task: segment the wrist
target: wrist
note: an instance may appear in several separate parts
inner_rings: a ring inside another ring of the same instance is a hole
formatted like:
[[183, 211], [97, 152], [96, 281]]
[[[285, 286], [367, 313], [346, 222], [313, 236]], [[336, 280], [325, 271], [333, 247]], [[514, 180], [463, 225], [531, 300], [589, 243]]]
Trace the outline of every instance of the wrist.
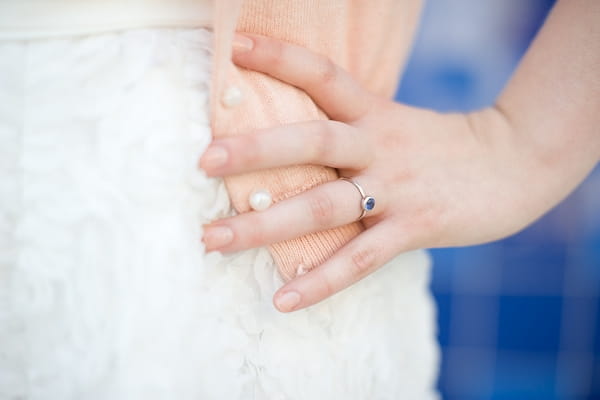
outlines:
[[523, 197], [521, 207], [526, 208], [531, 222], [548, 211], [562, 200], [588, 175], [598, 162], [600, 155], [600, 135], [590, 136], [586, 129], [580, 129], [574, 121], [569, 130], [566, 125], [553, 126], [544, 121], [536, 121], [521, 112], [517, 112], [510, 105], [499, 102], [492, 106], [466, 115], [470, 128], [475, 136], [485, 138], [493, 149], [492, 154], [498, 155], [497, 159], [504, 161], [497, 167], [503, 169], [516, 183], [515, 189], [520, 192], [512, 195]]

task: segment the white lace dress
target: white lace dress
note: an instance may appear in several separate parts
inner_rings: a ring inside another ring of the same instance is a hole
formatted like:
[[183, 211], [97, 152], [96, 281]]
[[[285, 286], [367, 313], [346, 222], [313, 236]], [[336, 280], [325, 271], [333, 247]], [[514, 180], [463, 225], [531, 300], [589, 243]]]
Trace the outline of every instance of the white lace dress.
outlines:
[[432, 299], [428, 291], [429, 261], [425, 252], [414, 252], [397, 257], [392, 263], [345, 291], [309, 309], [289, 314], [278, 313], [271, 304], [272, 295], [281, 284], [267, 250], [259, 249], [226, 256], [205, 253], [200, 240], [202, 223], [233, 213], [221, 179], [208, 179], [195, 165], [211, 139], [207, 112], [211, 54], [209, 29], [159, 29], [138, 29], [76, 37], [0, 41], [0, 399], [362, 399], [433, 399], [438, 360]]

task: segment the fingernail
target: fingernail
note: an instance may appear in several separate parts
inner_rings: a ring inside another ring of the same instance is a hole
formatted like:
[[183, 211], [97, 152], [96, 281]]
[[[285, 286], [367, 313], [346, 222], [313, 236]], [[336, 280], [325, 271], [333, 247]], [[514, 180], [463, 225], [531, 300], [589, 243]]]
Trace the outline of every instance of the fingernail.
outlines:
[[233, 49], [238, 52], [246, 52], [252, 50], [254, 43], [249, 37], [236, 33], [234, 37], [233, 45]]
[[293, 310], [295, 306], [299, 304], [301, 299], [300, 295], [296, 291], [291, 291], [285, 293], [277, 298], [276, 305], [279, 310], [283, 312], [288, 312]]
[[201, 158], [200, 163], [201, 167], [205, 169], [214, 169], [223, 166], [226, 162], [228, 158], [228, 154], [226, 150], [221, 146], [214, 145], [209, 147]]
[[229, 227], [225, 226], [217, 226], [213, 227], [207, 227], [204, 232], [203, 239], [204, 242], [208, 251], [221, 247], [229, 243], [233, 240], [233, 231]]

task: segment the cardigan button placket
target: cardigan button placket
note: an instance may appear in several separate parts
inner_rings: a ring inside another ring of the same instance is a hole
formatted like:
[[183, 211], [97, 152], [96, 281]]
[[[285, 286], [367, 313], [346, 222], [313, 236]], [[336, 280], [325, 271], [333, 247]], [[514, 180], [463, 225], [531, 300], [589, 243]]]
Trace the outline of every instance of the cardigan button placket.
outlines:
[[239, 87], [235, 86], [231, 86], [226, 88], [223, 93], [221, 99], [221, 103], [227, 108], [232, 108], [238, 106], [243, 100], [243, 94]]

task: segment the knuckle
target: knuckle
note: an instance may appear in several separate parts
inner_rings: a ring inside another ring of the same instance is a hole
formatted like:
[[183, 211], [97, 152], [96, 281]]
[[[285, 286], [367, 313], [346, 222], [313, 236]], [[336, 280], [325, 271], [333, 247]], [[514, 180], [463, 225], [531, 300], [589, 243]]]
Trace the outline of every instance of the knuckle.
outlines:
[[269, 44], [268, 48], [266, 52], [266, 63], [272, 68], [276, 70], [284, 66], [285, 60], [285, 49], [284, 44], [276, 41], [271, 41]]
[[367, 136], [359, 129], [354, 127], [350, 130], [351, 134], [351, 139], [354, 144], [354, 148], [356, 152], [357, 156], [354, 160], [356, 169], [365, 169], [371, 165], [375, 159], [375, 153], [373, 145]]
[[366, 142], [361, 145], [361, 149], [363, 149], [362, 156], [358, 158], [357, 167], [359, 169], [365, 169], [372, 165], [376, 158], [375, 153], [371, 144]]
[[258, 135], [247, 135], [239, 137], [239, 146], [238, 150], [236, 154], [241, 165], [241, 167], [247, 167], [258, 166], [262, 162], [262, 158], [261, 143]]
[[375, 247], [368, 247], [370, 248], [365, 248], [353, 250], [350, 257], [351, 263], [351, 267], [356, 277], [357, 276], [362, 276], [371, 271], [376, 265], [378, 257], [379, 250]]
[[269, 244], [269, 234], [265, 223], [261, 215], [248, 215], [245, 221], [242, 231], [246, 233], [244, 235], [245, 239], [244, 242], [246, 243], [247, 247], [251, 248], [258, 247], [264, 245]]
[[333, 295], [339, 290], [337, 282], [339, 282], [339, 280], [329, 274], [325, 274], [322, 279], [319, 280], [319, 284], [321, 285], [320, 298], [324, 299]]
[[310, 210], [310, 214], [315, 222], [319, 226], [328, 226], [333, 218], [334, 209], [334, 205], [332, 199], [328, 195], [324, 194], [317, 194], [310, 197], [308, 203]]
[[320, 123], [318, 128], [313, 131], [315, 136], [314, 139], [314, 155], [315, 159], [312, 161], [323, 161], [328, 159], [335, 147], [335, 140], [336, 130], [334, 126], [335, 123], [331, 121]]
[[317, 71], [317, 77], [316, 81], [318, 85], [325, 85], [329, 84], [334, 81], [335, 81], [339, 73], [338, 68], [328, 57], [322, 57], [319, 63], [319, 67]]
[[393, 171], [390, 175], [391, 179], [395, 182], [401, 183], [405, 184], [405, 183], [413, 181], [417, 175], [416, 174], [415, 172], [411, 167], [407, 166], [407, 167], [396, 170], [398, 171]]
[[449, 238], [452, 227], [449, 223], [448, 216], [435, 204], [429, 203], [414, 207], [410, 207], [410, 216], [405, 216], [397, 223], [402, 226], [402, 230], [406, 232], [410, 232], [410, 234], [405, 235], [400, 244], [404, 248], [441, 247], [450, 245], [444, 238]]

